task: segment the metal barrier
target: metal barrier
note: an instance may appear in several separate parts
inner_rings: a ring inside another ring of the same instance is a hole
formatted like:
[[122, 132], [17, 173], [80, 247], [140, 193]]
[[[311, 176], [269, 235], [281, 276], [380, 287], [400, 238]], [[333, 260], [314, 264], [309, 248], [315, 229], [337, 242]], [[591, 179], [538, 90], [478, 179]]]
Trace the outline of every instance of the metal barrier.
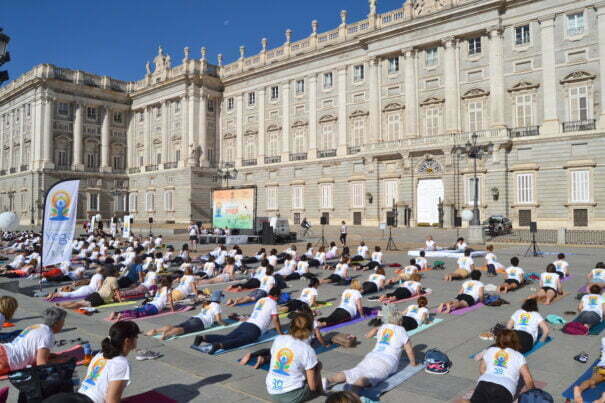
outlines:
[[585, 230], [565, 230], [565, 244], [577, 244], [600, 245], [605, 245], [605, 231]]

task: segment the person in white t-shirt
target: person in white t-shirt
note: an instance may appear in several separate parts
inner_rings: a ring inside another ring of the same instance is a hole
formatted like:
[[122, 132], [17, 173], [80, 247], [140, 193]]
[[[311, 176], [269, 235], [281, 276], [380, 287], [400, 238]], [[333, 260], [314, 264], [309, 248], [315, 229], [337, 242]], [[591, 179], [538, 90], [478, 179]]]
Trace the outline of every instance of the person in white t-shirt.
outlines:
[[549, 333], [549, 327], [543, 318], [538, 312], [538, 306], [536, 298], [530, 298], [525, 301], [520, 309], [513, 314], [507, 324], [507, 328], [516, 331], [520, 344], [519, 352], [524, 354], [528, 352], [533, 348], [534, 344], [540, 340], [543, 342], [547, 340]]
[[350, 285], [350, 288], [345, 290], [342, 294], [340, 306], [333, 311], [329, 316], [320, 318], [318, 319], [316, 327], [320, 328], [348, 321], [363, 313], [362, 296], [361, 292], [362, 288], [361, 283], [357, 280], [353, 280]]
[[502, 272], [504, 269], [503, 265], [497, 261], [497, 256], [493, 252], [494, 248], [491, 244], [486, 246], [487, 254], [486, 252], [485, 258], [486, 262], [487, 272], [489, 276], [496, 276], [498, 272]]
[[51, 350], [54, 346], [54, 335], [62, 330], [65, 322], [66, 312], [58, 307], [52, 307], [46, 309], [43, 315], [45, 321], [41, 324], [33, 325], [26, 328], [10, 343], [0, 344], [0, 375], [5, 375], [10, 372], [19, 370], [31, 365], [45, 365], [53, 361]]
[[421, 251], [420, 250], [419, 255], [416, 259], [415, 257], [415, 263], [418, 267], [419, 266], [420, 271], [424, 271], [427, 270], [428, 266], [428, 262], [426, 258], [425, 257], [425, 251]]
[[121, 321], [112, 325], [109, 331], [109, 336], [102, 341], [101, 350], [92, 360], [88, 367], [86, 375], [82, 382], [78, 392], [87, 396], [95, 403], [106, 403], [120, 402], [125, 389], [130, 382], [130, 367], [127, 358], [128, 354], [137, 348], [137, 343], [140, 330], [136, 323], [129, 321]]
[[405, 351], [409, 361], [409, 366], [417, 366], [412, 344], [405, 329], [399, 325], [400, 317], [394, 306], [388, 305], [383, 308], [383, 317], [385, 324], [368, 332], [366, 338], [378, 337], [374, 349], [365, 356], [362, 361], [353, 368], [343, 371], [322, 379], [323, 386], [326, 391], [331, 385], [345, 382], [349, 386], [360, 388], [364, 388], [378, 385], [398, 369], [402, 352]]
[[465, 238], [459, 237], [461, 238], [458, 238], [455, 245], [454, 246], [454, 250], [459, 251], [466, 251], [468, 248], [468, 246], [464, 239]]
[[179, 279], [174, 281], [174, 287], [172, 290], [172, 299], [174, 302], [182, 300], [186, 298], [190, 295], [197, 295], [197, 283], [195, 278], [193, 274], [193, 268], [190, 263], [186, 263], [181, 266], [185, 274]]
[[392, 284], [393, 282], [406, 281], [411, 279], [412, 275], [419, 272], [419, 267], [416, 262], [415, 258], [410, 259], [410, 264], [401, 269], [394, 270], [400, 277], [389, 280], [389, 284]]
[[197, 250], [197, 247], [199, 239], [199, 228], [196, 223], [192, 221], [188, 228], [189, 238], [189, 242], [191, 243], [191, 247], [194, 251]]
[[429, 311], [427, 307], [428, 303], [428, 299], [424, 296], [422, 296], [417, 299], [417, 304], [410, 305], [405, 310], [401, 319], [401, 325], [408, 331], [414, 330], [425, 323], [429, 317]]
[[517, 393], [519, 378], [523, 377], [523, 388], [518, 392], [522, 393], [527, 390], [534, 388], [534, 382], [528, 367], [524, 356], [518, 351], [519, 347], [519, 341], [515, 332], [509, 329], [505, 329], [497, 334], [495, 346], [488, 348], [480, 354], [480, 365], [479, 369], [480, 373], [479, 381], [469, 402], [493, 402], [512, 403], [514, 398]]
[[318, 360], [316, 353], [308, 342], [313, 334], [313, 320], [310, 315], [298, 313], [294, 316], [291, 322], [289, 334], [278, 336], [273, 343], [270, 351], [271, 357], [270, 365], [266, 378], [266, 387], [273, 400], [277, 402], [304, 402], [318, 397], [323, 391], [321, 381], [321, 364]]
[[525, 284], [524, 270], [522, 268], [518, 267], [519, 263], [518, 257], [512, 257], [510, 260], [511, 266], [505, 269], [507, 277], [502, 285], [500, 285], [499, 290], [500, 292], [505, 294], [510, 291], [517, 289]]
[[540, 286], [541, 288], [538, 293], [530, 297], [536, 297], [542, 303], [547, 304], [551, 304], [556, 297], [563, 294], [563, 291], [559, 275], [557, 275], [556, 271], [556, 267], [552, 263], [547, 266], [545, 273], [541, 273], [540, 278]]
[[589, 293], [583, 296], [578, 306], [579, 315], [572, 321], [581, 323], [588, 329], [602, 322], [603, 318], [603, 314], [605, 307], [605, 298], [601, 294], [602, 290], [599, 285], [593, 284], [589, 289]]
[[138, 308], [115, 312], [112, 313], [109, 318], [111, 320], [123, 320], [155, 315], [161, 312], [169, 305], [171, 311], [174, 312], [174, 307], [172, 299], [172, 294], [170, 291], [171, 282], [169, 278], [165, 276], [162, 280], [153, 300], [140, 306]]
[[150, 336], [161, 335], [160, 340], [165, 340], [179, 335], [198, 332], [212, 328], [216, 323], [223, 326], [227, 324], [222, 320], [220, 303], [225, 295], [219, 290], [215, 290], [209, 300], [203, 302], [201, 308], [200, 313], [177, 325], [173, 326], [169, 325], [150, 330], [144, 334]]
[[[378, 298], [379, 302], [386, 303], [390, 303], [395, 301], [407, 299], [416, 296], [422, 292], [422, 284], [418, 281], [420, 281], [421, 277], [417, 272], [410, 277], [410, 280], [405, 281], [398, 286], [392, 293], [388, 293]], [[392, 283], [398, 282], [394, 279], [388, 281]]]
[[308, 286], [302, 290], [299, 298], [290, 300], [285, 304], [278, 309], [280, 313], [307, 311], [315, 307], [318, 301], [318, 288], [320, 284], [319, 279], [315, 278], [310, 278]]
[[[601, 348], [600, 359], [595, 368], [590, 378], [582, 382], [581, 384], [574, 386], [573, 390], [574, 398], [574, 402], [584, 402], [583, 393], [587, 390], [596, 387], [604, 382], [605, 382], [605, 336], [601, 340]], [[594, 403], [603, 403], [603, 394], [600, 399], [594, 401]]]
[[[72, 291], [59, 291], [49, 294], [46, 298], [47, 300], [51, 300], [57, 297], [76, 298], [84, 298], [93, 293], [98, 292], [103, 282], [103, 268], [100, 266], [98, 266], [95, 274], [91, 278], [88, 284], [81, 286], [76, 289]], [[69, 287], [69, 289], [73, 289], [73, 287]]]
[[383, 262], [382, 260], [383, 258], [383, 254], [380, 246], [375, 246], [374, 248], [374, 252], [372, 253], [370, 262], [365, 266], [365, 270], [372, 270], [376, 268], [377, 267], [382, 266]]
[[361, 240], [360, 244], [357, 249], [357, 255], [352, 258], [353, 261], [357, 261], [364, 260], [368, 259], [368, 255], [369, 249], [363, 240], [362, 242]]
[[565, 259], [565, 254], [560, 252], [557, 256], [557, 260], [552, 263], [554, 264], [556, 269], [556, 273], [562, 278], [569, 276], [569, 264]]
[[[343, 283], [349, 279], [349, 268], [350, 258], [343, 256], [338, 264], [333, 268], [334, 272], [327, 277], [322, 279], [320, 282], [322, 283], [333, 283], [338, 284]], [[328, 267], [329, 271], [333, 267]]]
[[368, 279], [369, 280], [362, 283], [362, 295], [365, 295], [381, 291], [385, 286], [386, 279], [385, 272], [384, 268], [378, 267], [375, 273], [371, 274]]
[[249, 295], [243, 297], [228, 299], [226, 303], [227, 306], [233, 306], [257, 301], [262, 298], [266, 297], [271, 289], [276, 285], [276, 281], [273, 275], [273, 268], [269, 265], [266, 269], [265, 276], [262, 277], [259, 282], [259, 287], [251, 292]]
[[[198, 350], [209, 354], [213, 354], [218, 350], [222, 349], [227, 350], [243, 346], [251, 343], [259, 339], [264, 332], [268, 331], [272, 325], [278, 334], [283, 334], [281, 328], [277, 307], [277, 301], [282, 293], [278, 287], [273, 287], [269, 292], [269, 296], [258, 300], [255, 305], [249, 318], [230, 333], [225, 335], [217, 335], [213, 334], [196, 336], [193, 347]], [[205, 344], [201, 345], [202, 341]]]
[[481, 272], [477, 270], [473, 270], [470, 275], [471, 279], [464, 282], [456, 298], [452, 300], [443, 303], [438, 306], [437, 312], [449, 313], [454, 310], [472, 306], [483, 300], [484, 286], [480, 280], [481, 276]]
[[587, 275], [588, 283], [586, 287], [587, 291], [591, 285], [595, 284], [601, 287], [605, 286], [605, 263], [601, 262], [598, 262], [593, 270], [590, 271]]
[[473, 260], [471, 256], [471, 249], [464, 249], [464, 255], [458, 258], [457, 263], [458, 268], [452, 273], [444, 276], [444, 280], [447, 281], [466, 279], [475, 268]]
[[425, 241], [425, 248], [423, 248], [427, 251], [433, 251], [437, 250], [437, 246], [436, 243], [431, 235], [428, 235]]

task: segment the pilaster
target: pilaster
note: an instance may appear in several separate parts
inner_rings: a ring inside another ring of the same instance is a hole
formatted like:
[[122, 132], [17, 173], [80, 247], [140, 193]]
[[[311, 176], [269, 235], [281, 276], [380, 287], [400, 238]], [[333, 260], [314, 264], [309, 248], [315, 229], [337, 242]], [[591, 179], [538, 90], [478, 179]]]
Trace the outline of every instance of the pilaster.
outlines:
[[[244, 112], [243, 99], [243, 94], [239, 94], [236, 98], [236, 126], [235, 165], [237, 168], [241, 167], [242, 156], [243, 146], [243, 116]], [[264, 102], [264, 98], [263, 100], [260, 102]]]
[[312, 160], [316, 159], [317, 153], [317, 77], [314, 73], [309, 79], [309, 140], [308, 142], [309, 146], [308, 159]]
[[445, 89], [445, 105], [446, 129], [448, 133], [456, 133], [460, 131], [458, 122], [459, 110], [458, 83], [458, 71], [456, 57], [457, 40], [453, 37], [449, 37], [442, 40], [445, 49], [443, 62]]
[[283, 108], [282, 113], [283, 117], [282, 132], [282, 154], [281, 161], [284, 162], [288, 161], [289, 157], [290, 141], [290, 82], [283, 83], [283, 93], [282, 104]]
[[203, 94], [201, 98], [199, 130], [199, 144], [195, 146], [201, 151], [196, 154], [200, 156], [199, 161], [194, 161], [196, 165], [200, 165], [204, 167], [209, 167], [208, 154], [208, 123], [207, 119], [208, 109], [208, 102], [209, 100], [207, 95]]
[[560, 127], [557, 112], [557, 88], [555, 66], [554, 20], [555, 16], [551, 15], [542, 19], [540, 25], [542, 52], [542, 71], [544, 87], [543, 92], [544, 98], [543, 102], [544, 108], [543, 131], [553, 133], [559, 132]]
[[506, 126], [504, 115], [504, 72], [503, 45], [502, 30], [498, 27], [493, 27], [489, 29], [489, 60], [490, 82], [491, 119], [493, 128], [501, 128]]
[[73, 141], [73, 147], [72, 168], [79, 171], [83, 170], [84, 166], [82, 162], [83, 129], [83, 116], [84, 106], [79, 102], [74, 103], [75, 110], [73, 128], [73, 132], [74, 136]]
[[258, 117], [258, 165], [264, 165], [265, 151], [265, 91], [264, 87], [258, 91], [260, 103], [258, 105], [259, 114]]
[[[44, 127], [42, 136], [43, 142], [41, 168], [44, 169], [54, 169], [54, 164], [52, 158], [54, 146], [54, 136], [52, 124], [53, 116], [54, 98], [47, 95], [44, 99], [44, 119], [43, 123]], [[12, 146], [12, 140], [11, 143], [11, 156], [13, 151]]]
[[369, 105], [370, 109], [369, 118], [369, 132], [368, 137], [369, 141], [366, 143], [375, 143], [380, 141], [382, 136], [378, 129], [379, 125], [380, 113], [379, 98], [380, 100], [380, 89], [378, 81], [378, 76], [379, 60], [376, 56], [369, 59], [369, 79], [370, 77], [369, 86]]
[[339, 68], [337, 73], [338, 75], [338, 119], [337, 123], [338, 127], [337, 155], [343, 156], [347, 154], [347, 100], [346, 94], [347, 78], [347, 67], [346, 65]]
[[416, 51], [413, 49], [405, 49], [401, 52], [404, 56], [404, 72], [405, 94], [405, 119], [406, 135], [410, 137], [414, 137], [418, 136], [418, 131], [417, 122], [418, 118], [417, 113], [418, 108], [417, 95], [417, 81], [415, 64]]
[[599, 43], [599, 70], [600, 74], [599, 78], [600, 84], [600, 105], [599, 128], [603, 130], [605, 127], [605, 3], [600, 3], [597, 7], [598, 45]]

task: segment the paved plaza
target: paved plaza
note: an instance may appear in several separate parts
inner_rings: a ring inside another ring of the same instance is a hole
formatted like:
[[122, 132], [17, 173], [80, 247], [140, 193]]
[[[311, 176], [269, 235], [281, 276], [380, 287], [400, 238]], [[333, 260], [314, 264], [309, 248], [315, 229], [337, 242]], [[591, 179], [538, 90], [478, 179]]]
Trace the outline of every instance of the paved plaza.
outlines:
[[[246, 352], [270, 346], [269, 343], [217, 356], [209, 356], [190, 349], [193, 337], [164, 342], [141, 335], [138, 347], [159, 352], [164, 355], [156, 361], [136, 361], [131, 353], [132, 381], [126, 391], [127, 396], [154, 389], [181, 402], [204, 402], [220, 400], [224, 402], [269, 401], [265, 385], [265, 371], [240, 366], [236, 361]], [[485, 307], [461, 316], [441, 315], [442, 322], [412, 337], [415, 352], [421, 357], [427, 349], [438, 348], [448, 354], [453, 363], [450, 373], [442, 377], [421, 372], [381, 397], [381, 401], [440, 402], [453, 400], [472, 389], [478, 376], [478, 363], [468, 358], [469, 354], [477, 352], [489, 344], [478, 337], [479, 333], [489, 330], [496, 322], [505, 323], [525, 298], [536, 289], [535, 283], [503, 297], [512, 304], [499, 307]], [[557, 402], [562, 400], [561, 392], [586, 369], [586, 365], [575, 362], [572, 358], [582, 350], [590, 354], [589, 363], [598, 357], [601, 337], [564, 335], [560, 330], [553, 330], [554, 341], [530, 356], [528, 362], [531, 372], [537, 381], [545, 384], [544, 389], [552, 394]], [[577, 309], [576, 290], [585, 283], [585, 276], [597, 261], [605, 260], [603, 249], [542, 246], [546, 253], [567, 252], [573, 278], [563, 283], [568, 295], [551, 306], [540, 305], [540, 312], [543, 316], [552, 313], [571, 319], [563, 312]], [[339, 330], [356, 335], [361, 342], [356, 348], [347, 349], [340, 347], [318, 355], [326, 373], [351, 368], [374, 346], [374, 341], [364, 337], [369, 328], [366, 321]], [[103, 320], [111, 309], [103, 309], [90, 317], [69, 312], [65, 331], [57, 335], [57, 339], [73, 340], [78, 337], [90, 341], [96, 349], [107, 333], [110, 323]], [[39, 315], [48, 303], [38, 298], [28, 296], [39, 287], [37, 280], [19, 279], [20, 293], [2, 290], [2, 294], [14, 295], [20, 301], [15, 321], [17, 329], [39, 322]], [[461, 282], [446, 283], [442, 279], [443, 271], [425, 272], [421, 283], [434, 291], [429, 297], [429, 306], [433, 308], [443, 301], [456, 295]], [[396, 242], [401, 251], [384, 253], [386, 263], [408, 263], [407, 247], [422, 245], [422, 234], [415, 230], [411, 235], [397, 237]], [[185, 313], [137, 321], [143, 331], [162, 325], [179, 323], [189, 316]], [[543, 272], [546, 264], [555, 260], [555, 255], [547, 254], [542, 257], [521, 257], [521, 266], [527, 271]], [[500, 262], [507, 263], [510, 257], [523, 255], [526, 245], [502, 245], [495, 248]], [[343, 287], [326, 284], [319, 288], [320, 299], [338, 303]], [[289, 281], [287, 291], [297, 296], [307, 280]], [[444, 244], [456, 233], [436, 231], [435, 238]], [[232, 312], [249, 313], [251, 305], [237, 308], [223, 307], [226, 315]], [[497, 278], [483, 277], [484, 283], [501, 283], [503, 276]], [[247, 244], [245, 253], [251, 254], [260, 246]], [[453, 269], [455, 261], [446, 258], [447, 272]], [[173, 239], [168, 242], [179, 246], [185, 239]], [[379, 305], [364, 298], [364, 307]], [[368, 272], [358, 272], [360, 281], [366, 279]], [[206, 245], [197, 252], [210, 250], [214, 245]], [[81, 367], [77, 371], [82, 379], [85, 368]], [[16, 393], [11, 393], [10, 401], [16, 401]], [[480, 265], [484, 263], [481, 257], [475, 261]], [[216, 284], [210, 289], [225, 288]], [[322, 310], [328, 314], [334, 307]], [[408, 304], [403, 303], [398, 306], [402, 309]], [[387, 275], [395, 269], [388, 268]], [[305, 244], [299, 243], [299, 251]], [[10, 282], [4, 278], [2, 284]], [[280, 245], [277, 250], [286, 248]]]

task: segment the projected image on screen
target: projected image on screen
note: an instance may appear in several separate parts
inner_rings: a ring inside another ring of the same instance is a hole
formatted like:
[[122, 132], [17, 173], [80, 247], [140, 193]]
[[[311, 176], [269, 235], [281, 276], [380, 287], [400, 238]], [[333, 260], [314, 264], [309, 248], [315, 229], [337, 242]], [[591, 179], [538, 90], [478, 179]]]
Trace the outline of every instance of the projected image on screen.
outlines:
[[221, 228], [252, 229], [254, 221], [254, 188], [242, 188], [244, 189], [213, 190], [213, 226]]

